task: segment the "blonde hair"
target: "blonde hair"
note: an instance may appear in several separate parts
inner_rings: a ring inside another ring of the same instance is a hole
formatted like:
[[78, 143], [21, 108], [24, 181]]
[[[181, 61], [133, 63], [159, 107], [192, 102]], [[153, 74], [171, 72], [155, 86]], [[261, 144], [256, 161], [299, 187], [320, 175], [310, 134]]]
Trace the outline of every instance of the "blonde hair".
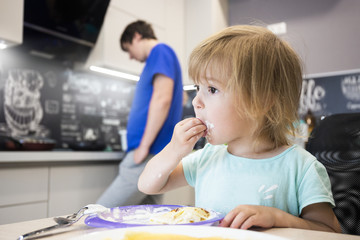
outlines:
[[236, 97], [235, 102], [239, 115], [252, 119], [256, 124], [254, 132], [256, 141], [254, 146], [264, 141], [269, 141], [273, 143], [273, 148], [289, 144], [288, 134], [294, 135], [294, 128], [293, 123], [299, 118], [297, 114], [302, 82], [302, 71], [300, 59], [293, 49], [285, 42], [264, 27], [239, 25], [229, 27], [201, 42], [191, 53], [189, 64], [189, 75], [197, 85], [201, 79], [207, 79], [205, 74], [208, 70], [224, 82], [227, 90], [232, 92]]

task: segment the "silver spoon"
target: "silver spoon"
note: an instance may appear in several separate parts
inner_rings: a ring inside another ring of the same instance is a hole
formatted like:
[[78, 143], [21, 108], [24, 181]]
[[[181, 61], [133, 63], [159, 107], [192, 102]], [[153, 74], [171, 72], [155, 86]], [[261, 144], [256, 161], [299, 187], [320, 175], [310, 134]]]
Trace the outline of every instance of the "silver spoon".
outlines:
[[54, 220], [57, 224], [62, 225], [72, 224], [78, 221], [82, 216], [97, 213], [104, 212], [109, 210], [109, 209], [101, 205], [97, 204], [90, 204], [80, 209], [78, 212], [65, 217], [54, 217]]
[[20, 236], [19, 236], [18, 240], [23, 240], [36, 237], [44, 233], [52, 230], [55, 229], [69, 226], [81, 219], [84, 215], [86, 215], [108, 211], [108, 208], [105, 207], [101, 205], [95, 204], [89, 204], [82, 208], [77, 212], [72, 214], [65, 217], [55, 217], [54, 220], [57, 224], [52, 226], [33, 231]]

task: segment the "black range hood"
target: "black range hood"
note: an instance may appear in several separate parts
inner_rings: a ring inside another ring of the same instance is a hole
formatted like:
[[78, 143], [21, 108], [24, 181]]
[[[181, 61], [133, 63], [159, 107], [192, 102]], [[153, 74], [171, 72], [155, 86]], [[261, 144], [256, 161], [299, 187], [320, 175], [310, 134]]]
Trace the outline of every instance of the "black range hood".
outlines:
[[95, 44], [101, 28], [110, 0], [24, 0], [24, 20], [23, 43], [19, 48], [33, 55], [55, 60], [73, 62], [85, 62], [92, 48]]

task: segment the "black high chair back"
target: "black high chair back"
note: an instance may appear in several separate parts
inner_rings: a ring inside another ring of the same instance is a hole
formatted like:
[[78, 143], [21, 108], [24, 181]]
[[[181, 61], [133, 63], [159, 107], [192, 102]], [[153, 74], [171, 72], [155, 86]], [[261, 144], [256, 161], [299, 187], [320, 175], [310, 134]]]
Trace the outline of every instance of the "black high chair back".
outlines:
[[309, 138], [306, 149], [316, 157], [326, 168], [330, 178], [332, 186], [332, 191], [336, 205], [334, 211], [341, 225], [343, 232], [349, 234], [360, 235], [360, 113], [353, 113], [349, 114], [338, 114], [329, 116], [322, 120], [317, 127], [315, 127]]

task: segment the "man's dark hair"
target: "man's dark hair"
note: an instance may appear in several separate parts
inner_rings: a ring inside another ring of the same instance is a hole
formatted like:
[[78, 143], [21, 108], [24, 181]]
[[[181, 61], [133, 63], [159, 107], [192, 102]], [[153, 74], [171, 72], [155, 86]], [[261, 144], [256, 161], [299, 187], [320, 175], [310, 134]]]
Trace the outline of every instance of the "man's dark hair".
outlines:
[[152, 28], [151, 24], [148, 23], [142, 20], [139, 20], [129, 24], [125, 29], [121, 36], [120, 41], [121, 48], [125, 51], [124, 47], [123, 49], [123, 44], [126, 43], [130, 43], [131, 45], [134, 36], [136, 32], [140, 34], [142, 37], [142, 39], [153, 39], [157, 40], [157, 39]]

